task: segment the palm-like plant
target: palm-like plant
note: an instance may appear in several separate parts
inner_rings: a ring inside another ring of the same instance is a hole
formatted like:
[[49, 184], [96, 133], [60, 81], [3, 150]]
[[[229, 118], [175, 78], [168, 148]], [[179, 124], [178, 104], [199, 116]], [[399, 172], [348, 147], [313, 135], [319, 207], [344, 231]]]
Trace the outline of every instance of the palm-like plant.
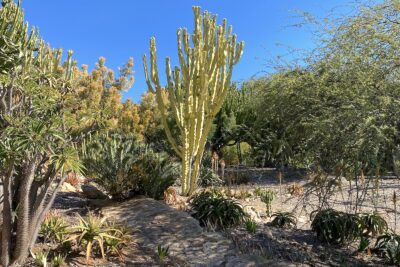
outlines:
[[126, 197], [128, 192], [138, 186], [138, 182], [137, 175], [133, 167], [138, 158], [146, 149], [144, 145], [136, 141], [132, 138], [118, 134], [113, 134], [109, 135], [104, 135], [96, 137], [86, 148], [84, 163], [87, 169], [88, 176], [93, 177], [99, 184], [103, 186], [114, 199], [121, 199]]
[[100, 249], [103, 260], [105, 257], [105, 246], [106, 238], [111, 239], [119, 239], [116, 235], [117, 231], [119, 233], [118, 229], [111, 228], [106, 221], [106, 217], [101, 218], [97, 216], [96, 217], [93, 213], [89, 213], [86, 220], [78, 214], [77, 214], [79, 221], [78, 225], [72, 227], [71, 230], [73, 233], [71, 240], [76, 240], [78, 244], [82, 244], [86, 246], [86, 261], [89, 262], [92, 252], [93, 246], [97, 245]]
[[226, 228], [238, 225], [244, 222], [247, 216], [243, 210], [242, 206], [238, 203], [231, 199], [226, 198], [220, 194], [215, 192], [202, 192], [199, 194], [194, 196], [191, 201], [191, 205], [193, 210], [192, 216], [199, 220], [202, 225], [209, 226], [217, 228]]
[[282, 228], [288, 228], [295, 227], [296, 225], [296, 219], [294, 215], [292, 213], [288, 212], [277, 212], [273, 214], [272, 215], [273, 220], [271, 221], [271, 225], [274, 226]]

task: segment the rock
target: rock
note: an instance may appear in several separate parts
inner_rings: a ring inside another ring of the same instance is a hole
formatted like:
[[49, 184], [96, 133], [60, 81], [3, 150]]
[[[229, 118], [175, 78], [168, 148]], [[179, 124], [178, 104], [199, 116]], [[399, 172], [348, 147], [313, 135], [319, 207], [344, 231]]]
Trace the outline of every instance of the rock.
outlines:
[[73, 186], [67, 182], [64, 182], [62, 186], [60, 191], [63, 192], [77, 192], [77, 189]]
[[88, 198], [91, 199], [108, 199], [109, 197], [96, 186], [92, 183], [90, 184], [86, 184], [81, 186], [82, 193]]
[[262, 220], [259, 214], [255, 209], [256, 208], [254, 208], [250, 206], [246, 206], [245, 205], [244, 210], [251, 218], [253, 220], [256, 222], [262, 222]]

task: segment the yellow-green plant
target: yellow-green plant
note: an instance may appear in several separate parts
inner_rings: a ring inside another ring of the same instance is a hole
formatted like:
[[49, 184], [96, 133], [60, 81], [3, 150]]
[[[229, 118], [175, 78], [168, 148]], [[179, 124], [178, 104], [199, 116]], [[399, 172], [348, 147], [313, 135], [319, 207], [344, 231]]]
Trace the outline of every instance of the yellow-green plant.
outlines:
[[104, 245], [105, 247], [106, 238], [111, 239], [119, 239], [116, 234], [120, 230], [109, 227], [106, 221], [106, 217], [101, 218], [97, 216], [90, 212], [86, 219], [82, 218], [79, 214], [77, 214], [79, 221], [78, 225], [71, 227], [74, 234], [71, 238], [71, 240], [76, 239], [78, 244], [84, 244], [86, 247], [86, 261], [89, 262], [92, 252], [93, 246], [98, 244], [103, 260], [105, 257], [105, 252]]
[[[233, 68], [239, 61], [243, 50], [244, 42], [236, 43], [236, 35], [232, 34], [232, 26], [227, 27], [225, 18], [222, 25], [217, 26], [217, 17], [205, 11], [202, 16], [200, 7], [193, 7], [195, 19], [194, 33], [190, 35], [186, 29], [178, 29], [177, 34], [178, 55], [180, 64], [180, 68], [176, 66], [174, 70], [171, 70], [170, 59], [166, 57], [166, 68], [167, 84], [164, 89], [161, 85], [159, 79], [156, 55], [156, 44], [154, 36], [150, 42], [150, 73], [148, 69], [146, 56], [143, 57], [145, 76], [149, 91], [156, 94], [156, 100], [162, 116], [162, 121], [167, 137], [173, 148], [182, 161], [182, 194], [191, 195], [196, 189], [202, 157], [204, 153], [205, 144], [215, 116], [221, 108], [230, 86]], [[173, 133], [173, 129], [168, 121], [169, 114], [168, 107], [177, 125], [178, 134]], [[192, 38], [193, 47], [189, 44]]]

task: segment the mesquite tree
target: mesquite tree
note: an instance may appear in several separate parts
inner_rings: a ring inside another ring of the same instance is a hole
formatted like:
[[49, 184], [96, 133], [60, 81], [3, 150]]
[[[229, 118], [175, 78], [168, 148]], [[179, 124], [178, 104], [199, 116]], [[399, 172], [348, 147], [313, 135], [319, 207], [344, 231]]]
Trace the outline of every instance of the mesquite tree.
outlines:
[[[196, 188], [202, 156], [204, 152], [205, 144], [212, 125], [213, 119], [220, 109], [231, 85], [231, 80], [233, 68], [239, 61], [243, 50], [244, 42], [236, 43], [236, 35], [232, 35], [232, 26], [227, 27], [225, 18], [222, 25], [217, 26], [217, 17], [206, 11], [201, 15], [200, 7], [193, 7], [195, 19], [195, 28], [191, 36], [186, 29], [178, 29], [177, 34], [178, 55], [180, 66], [171, 71], [170, 59], [166, 57], [166, 68], [167, 84], [164, 91], [161, 85], [158, 74], [155, 39], [151, 37], [150, 46], [150, 74], [148, 70], [146, 55], [143, 56], [145, 75], [149, 91], [156, 93], [156, 98], [162, 117], [162, 122], [168, 139], [175, 151], [182, 160], [182, 194], [189, 195], [193, 193]], [[178, 134], [174, 135], [168, 120], [168, 107], [177, 125]], [[192, 38], [193, 48], [189, 43]]]

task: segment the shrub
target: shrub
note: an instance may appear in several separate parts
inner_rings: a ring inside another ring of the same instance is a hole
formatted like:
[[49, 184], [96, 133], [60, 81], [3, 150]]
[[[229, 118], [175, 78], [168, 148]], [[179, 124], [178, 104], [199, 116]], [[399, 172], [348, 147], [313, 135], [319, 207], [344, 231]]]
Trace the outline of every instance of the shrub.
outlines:
[[67, 224], [66, 224], [64, 219], [59, 215], [55, 214], [49, 214], [45, 219], [42, 224], [39, 233], [39, 235], [43, 237], [44, 241], [45, 242], [50, 241], [54, 243], [55, 242], [62, 242], [65, 238], [66, 234], [68, 233]]
[[371, 212], [373, 213], [366, 213], [361, 215], [360, 217], [361, 221], [361, 225], [363, 232], [362, 234], [365, 236], [371, 236], [369, 235], [376, 236], [382, 234], [386, 232], [388, 228], [388, 225], [386, 221], [382, 216], [375, 212]]
[[257, 225], [255, 221], [251, 219], [247, 219], [245, 222], [245, 224], [246, 230], [250, 233], [254, 234], [256, 232], [257, 226]]
[[222, 194], [214, 192], [201, 192], [193, 197], [191, 201], [191, 205], [193, 210], [192, 216], [199, 220], [202, 225], [222, 229], [238, 225], [244, 222], [244, 219], [247, 217], [240, 204], [230, 199], [223, 197]]
[[164, 191], [169, 187], [173, 185], [176, 179], [180, 174], [180, 165], [175, 162], [171, 162], [170, 158], [167, 154], [163, 153], [155, 153], [149, 150], [141, 156], [139, 160], [135, 163], [135, 167], [137, 170], [140, 169], [139, 180], [139, 192], [149, 197], [159, 200], [163, 199]]
[[293, 196], [301, 196], [304, 192], [304, 188], [301, 184], [295, 183], [291, 185], [290, 185], [287, 190], [288, 190], [288, 193]]
[[32, 252], [32, 256], [35, 261], [36, 264], [41, 267], [47, 267], [47, 261], [49, 253], [44, 251], [43, 251], [33, 254]]
[[105, 246], [106, 238], [113, 239], [120, 239], [116, 233], [120, 230], [112, 228], [108, 225], [106, 221], [106, 217], [101, 218], [91, 213], [90, 212], [86, 219], [82, 218], [79, 214], [77, 214], [79, 221], [78, 225], [72, 227], [73, 235], [70, 240], [76, 240], [78, 245], [84, 245], [86, 253], [86, 260], [88, 264], [90, 258], [92, 254], [93, 247], [100, 249], [101, 254], [104, 260], [105, 256]]
[[108, 228], [110, 229], [109, 234], [114, 238], [105, 237], [105, 253], [108, 255], [117, 255], [122, 258], [122, 249], [126, 246], [131, 242], [131, 237], [130, 235], [131, 231], [129, 227], [127, 225], [118, 223], [115, 221], [111, 221], [113, 222], [108, 223]]
[[385, 257], [389, 260], [391, 264], [400, 265], [400, 236], [394, 233], [388, 233], [386, 234], [378, 237], [375, 244], [373, 251], [379, 255]]
[[104, 135], [96, 137], [87, 147], [84, 159], [84, 164], [87, 170], [87, 175], [95, 180], [100, 185], [107, 190], [108, 194], [114, 199], [123, 199], [129, 197], [129, 192], [137, 187], [139, 182], [136, 175], [133, 166], [139, 156], [145, 149], [144, 145], [136, 141], [132, 138], [117, 134], [110, 135]]
[[296, 219], [294, 215], [292, 213], [288, 212], [277, 212], [273, 214], [272, 215], [273, 219], [270, 224], [273, 226], [283, 228], [292, 228], [296, 227]]
[[[361, 221], [359, 216], [338, 211], [331, 209], [325, 209], [317, 212], [312, 222], [311, 227], [314, 232], [316, 232], [318, 238], [322, 241], [329, 243], [342, 245], [351, 242], [360, 237], [362, 229], [361, 226]], [[315, 213], [313, 211], [312, 215]]]
[[60, 267], [67, 266], [66, 261], [66, 257], [65, 255], [57, 254], [59, 255], [54, 255], [51, 260], [51, 262], [50, 262], [52, 267]]
[[219, 186], [223, 185], [224, 182], [223, 181], [219, 176], [219, 175], [214, 172], [211, 168], [207, 167], [202, 167], [200, 171], [200, 177], [199, 179], [201, 186], [207, 187], [210, 186]]

